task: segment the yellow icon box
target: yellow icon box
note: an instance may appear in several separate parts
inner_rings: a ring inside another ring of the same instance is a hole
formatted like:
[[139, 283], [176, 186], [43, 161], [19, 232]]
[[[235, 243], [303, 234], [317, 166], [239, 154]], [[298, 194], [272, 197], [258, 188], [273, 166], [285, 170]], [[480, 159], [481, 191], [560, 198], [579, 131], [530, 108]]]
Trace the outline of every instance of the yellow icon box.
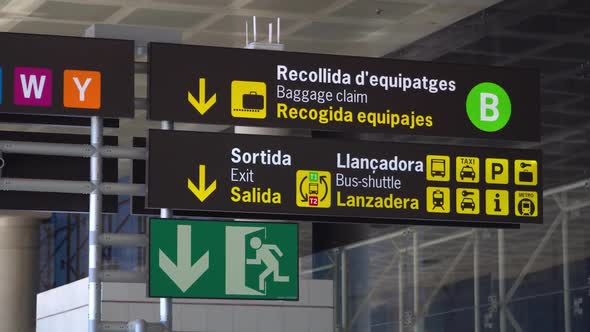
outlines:
[[456, 159], [456, 182], [475, 183], [479, 183], [480, 179], [480, 173], [479, 158], [475, 157], [459, 156]]
[[266, 83], [253, 81], [244, 81], [234, 80], [231, 84], [231, 113], [232, 117], [238, 118], [265, 119], [267, 115], [267, 101], [266, 103], [267, 90]]
[[480, 214], [480, 200], [479, 189], [469, 188], [457, 188], [456, 193], [456, 212], [460, 214], [468, 214], [475, 215]]
[[537, 192], [531, 191], [515, 191], [515, 215], [521, 217], [534, 217], [538, 216], [538, 196]]
[[443, 187], [427, 187], [426, 192], [427, 212], [434, 213], [450, 213], [450, 209], [451, 205], [450, 202], [451, 198], [450, 189]]
[[518, 159], [514, 161], [514, 183], [517, 185], [524, 185], [533, 186], [537, 185], [538, 181], [538, 166], [536, 160], [522, 160]]
[[489, 158], [485, 158], [485, 182], [489, 184], [509, 184], [509, 162], [507, 159]]
[[441, 155], [427, 155], [426, 161], [427, 163], [426, 171], [427, 169], [426, 177], [428, 181], [450, 181], [450, 157]]
[[485, 190], [485, 206], [486, 214], [489, 215], [507, 216], [509, 213], [509, 192], [506, 190]]
[[296, 203], [298, 207], [313, 208], [329, 208], [331, 205], [331, 173], [327, 171], [309, 170], [298, 170], [296, 173]]

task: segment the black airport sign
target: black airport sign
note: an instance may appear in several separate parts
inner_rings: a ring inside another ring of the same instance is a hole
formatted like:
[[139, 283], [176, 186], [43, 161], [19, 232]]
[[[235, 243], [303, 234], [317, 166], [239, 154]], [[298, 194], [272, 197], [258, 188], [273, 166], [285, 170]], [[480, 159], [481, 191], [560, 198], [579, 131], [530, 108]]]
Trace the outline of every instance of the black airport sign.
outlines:
[[115, 40], [6, 33], [0, 33], [0, 44], [2, 48], [0, 55], [0, 113], [73, 116], [116, 118], [129, 118], [134, 116], [134, 41]]
[[542, 203], [541, 152], [536, 150], [501, 149], [317, 139], [150, 130], [149, 137], [148, 185], [147, 206], [151, 208], [164, 208], [219, 213], [232, 217], [278, 218], [350, 221], [395, 222], [415, 221], [459, 223], [542, 223]]
[[149, 118], [153, 120], [268, 127], [298, 128], [333, 131], [375, 132], [393, 134], [443, 136], [509, 140], [539, 141], [540, 137], [539, 74], [535, 70], [395, 60], [391, 59], [342, 56], [152, 43], [149, 48], [150, 67], [149, 88], [150, 101]]

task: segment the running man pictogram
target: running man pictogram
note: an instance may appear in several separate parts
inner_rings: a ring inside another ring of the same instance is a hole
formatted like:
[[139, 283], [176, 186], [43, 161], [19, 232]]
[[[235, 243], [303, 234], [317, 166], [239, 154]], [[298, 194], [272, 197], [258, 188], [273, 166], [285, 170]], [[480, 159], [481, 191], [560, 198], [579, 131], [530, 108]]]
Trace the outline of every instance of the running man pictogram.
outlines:
[[259, 291], [266, 291], [266, 279], [273, 273], [273, 282], [289, 282], [289, 276], [281, 276], [279, 273], [279, 263], [272, 251], [275, 251], [279, 257], [284, 256], [282, 252], [275, 244], [262, 244], [260, 237], [254, 237], [250, 239], [250, 247], [256, 250], [256, 258], [252, 259], [247, 259], [246, 264], [251, 265], [257, 265], [264, 264], [266, 268], [259, 277]]

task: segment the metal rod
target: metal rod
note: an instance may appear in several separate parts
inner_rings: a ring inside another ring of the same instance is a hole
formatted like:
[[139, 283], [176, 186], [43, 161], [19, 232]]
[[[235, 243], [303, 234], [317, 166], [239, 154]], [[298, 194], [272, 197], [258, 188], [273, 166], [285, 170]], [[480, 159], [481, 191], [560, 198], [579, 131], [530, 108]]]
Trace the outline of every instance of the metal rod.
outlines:
[[120, 195], [141, 196], [145, 196], [146, 192], [146, 184], [115, 183], [104, 183], [100, 185], [100, 190], [103, 194], [110, 195]]
[[505, 282], [505, 247], [504, 230], [499, 228], [498, 233], [498, 263], [499, 271], [498, 275], [499, 291], [499, 305], [500, 327], [500, 332], [507, 332], [506, 322], [506, 318], [505, 307], [506, 306], [505, 297], [506, 292], [505, 287], [506, 286]]
[[414, 332], [421, 332], [421, 324], [420, 322], [422, 318], [420, 317], [419, 308], [420, 303], [419, 298], [420, 291], [419, 274], [419, 249], [418, 234], [416, 230], [414, 230], [413, 234], [413, 279], [414, 283], [413, 288], [413, 295], [414, 307], [413, 309], [416, 320], [414, 327]]
[[148, 330], [147, 324], [145, 320], [139, 319], [141, 320], [137, 320], [130, 322], [129, 321], [128, 328], [132, 329], [133, 332], [147, 332]]
[[504, 310], [505, 310], [506, 315], [512, 326], [515, 331], [516, 332], [524, 332], [522, 328], [509, 309], [509, 308], [506, 307]]
[[256, 16], [253, 16], [253, 42], [256, 42], [257, 40], [257, 31]]
[[104, 246], [111, 246], [134, 247], [148, 247], [148, 240], [146, 236], [142, 234], [135, 234], [113, 233], [104, 233], [99, 236], [99, 243]]
[[160, 331], [161, 327], [156, 323], [149, 323], [142, 320], [135, 320], [128, 322], [101, 322], [100, 327], [100, 332], [139, 332], [156, 331]]
[[332, 312], [333, 327], [334, 331], [341, 331], [339, 324], [338, 317], [339, 313], [337, 309], [338, 305], [338, 302], [340, 282], [338, 277], [340, 269], [340, 264], [341, 264], [339, 256], [339, 250], [343, 250], [340, 248], [335, 248], [331, 250], [330, 255], [331, 255], [330, 259], [334, 264], [332, 289], [332, 293], [334, 309]]
[[102, 183], [98, 185], [99, 190], [96, 190], [96, 186], [92, 182], [82, 181], [54, 180], [35, 179], [15, 178], [2, 178], [0, 181], [0, 190], [9, 191], [47, 192], [83, 194], [90, 194], [97, 191], [107, 195], [124, 195], [145, 196], [145, 190], [146, 186], [142, 184], [116, 183]]
[[280, 17], [277, 17], [277, 43], [280, 44]]
[[510, 301], [524, 278], [528, 273], [531, 268], [539, 255], [545, 247], [548, 242], [553, 234], [558, 225], [562, 222], [563, 217], [563, 213], [560, 213], [555, 219], [546, 232], [543, 238], [538, 245], [523, 268], [519, 275], [506, 295], [506, 301]]
[[120, 270], [104, 270], [100, 272], [100, 278], [101, 282], [109, 282], [130, 283], [145, 283], [147, 278], [145, 272], [126, 271]]
[[101, 150], [101, 155], [105, 158], [129, 159], [140, 160], [147, 160], [147, 149], [145, 148], [126, 147], [110, 146], [104, 146]]
[[41, 155], [61, 156], [84, 157], [91, 157], [94, 153], [95, 149], [92, 145], [55, 143], [31, 142], [5, 141], [0, 141], [0, 150], [5, 153], [15, 153]]
[[433, 240], [425, 242], [419, 245], [419, 248], [422, 249], [441, 244], [447, 242], [465, 237], [468, 237], [473, 235], [473, 230], [469, 230], [469, 231], [462, 232], [453, 234]]
[[88, 316], [89, 332], [99, 332], [99, 324], [101, 320], [101, 303], [102, 291], [100, 275], [102, 260], [102, 247], [98, 241], [102, 228], [102, 193], [98, 189], [102, 182], [102, 158], [100, 154], [100, 149], [103, 143], [103, 119], [94, 115], [91, 119], [91, 143], [94, 148], [95, 153], [90, 157], [90, 179], [95, 188], [90, 194], [89, 219], [89, 233], [88, 290]]
[[148, 103], [147, 98], [135, 98], [134, 101], [134, 106], [136, 110], [147, 110]]
[[[171, 298], [160, 298], [160, 323], [170, 331], [173, 329], [172, 324], [172, 320], [173, 318], [172, 313], [173, 307]], [[160, 218], [172, 218], [172, 213], [171, 209], [161, 209], [160, 214]]]
[[480, 244], [479, 233], [477, 230], [474, 230], [473, 237], [474, 241], [473, 246], [473, 263], [474, 285], [474, 332], [480, 332], [480, 325], [481, 327], [480, 318], [480, 284], [479, 275], [480, 277], [479, 268], [479, 259], [480, 253], [479, 249]]
[[331, 264], [327, 265], [319, 267], [313, 269], [305, 270], [301, 272], [300, 271], [300, 275], [306, 275], [327, 270], [329, 270], [335, 267], [335, 265], [334, 264]]
[[[84, 157], [89, 159], [95, 152], [96, 148], [92, 145], [84, 144], [49, 143], [37, 142], [5, 141], [0, 141], [0, 151], [7, 153], [12, 153], [55, 156]], [[102, 146], [99, 148], [102, 158], [134, 159], [143, 160], [147, 160], [147, 149], [143, 148], [133, 148], [114, 146]]]
[[403, 275], [404, 269], [404, 264], [405, 252], [400, 252], [400, 258], [398, 262], [398, 326], [399, 332], [403, 332], [404, 326], [404, 322], [403, 318], [404, 314], [404, 273]]
[[590, 178], [580, 180], [572, 183], [548, 189], [543, 191], [543, 197], [545, 197], [553, 195], [560, 193], [569, 191], [586, 187], [586, 188], [590, 188]]
[[384, 241], [398, 237], [403, 235], [407, 232], [409, 228], [406, 228], [396, 232], [390, 233], [377, 237], [362, 241], [345, 246], [345, 247], [342, 249], [349, 250], [364, 246], [368, 246], [368, 245]]
[[578, 203], [567, 206], [564, 207], [564, 210], [569, 212], [572, 211], [579, 210], [590, 206], [590, 201], [583, 202], [582, 200], [582, 202], [578, 202]]
[[[358, 306], [356, 311], [352, 317], [349, 324], [353, 327], [356, 322], [365, 308], [370, 304], [373, 297], [375, 293], [379, 288], [383, 282], [390, 274], [396, 262], [399, 258], [399, 251], [394, 256], [390, 261], [387, 266], [385, 266], [379, 275], [373, 286], [366, 296], [365, 296], [363, 300]], [[370, 307], [368, 310], [370, 311]]]
[[104, 332], [126, 332], [129, 330], [128, 327], [128, 323], [126, 322], [101, 322], [99, 325], [99, 331]]
[[[171, 298], [160, 298], [160, 321], [161, 325], [165, 327], [169, 331], [173, 331], [173, 306]], [[174, 130], [174, 123], [169, 121], [161, 121], [161, 129], [166, 130]], [[171, 209], [160, 209], [160, 218], [172, 218], [172, 214], [173, 214]], [[254, 28], [255, 30], [255, 23]]]
[[429, 310], [430, 306], [436, 297], [439, 292], [447, 283], [456, 267], [461, 261], [466, 254], [473, 241], [472, 239], [468, 239], [460, 251], [450, 264], [435, 288], [429, 297], [424, 304], [420, 314], [421, 317], [425, 316]]
[[[571, 321], [571, 304], [570, 281], [569, 256], [569, 231], [568, 226], [569, 222], [568, 213], [563, 213], [561, 225], [562, 235], [562, 244], [563, 266], [563, 293], [564, 315], [564, 332], [572, 332]], [[565, 205], [567, 202], [567, 198], [564, 193], [562, 202], [563, 201]]]
[[348, 325], [347, 322], [348, 317], [347, 312], [348, 312], [347, 307], [347, 260], [346, 251], [344, 248], [340, 253], [340, 275], [341, 307], [341, 330], [346, 331]]

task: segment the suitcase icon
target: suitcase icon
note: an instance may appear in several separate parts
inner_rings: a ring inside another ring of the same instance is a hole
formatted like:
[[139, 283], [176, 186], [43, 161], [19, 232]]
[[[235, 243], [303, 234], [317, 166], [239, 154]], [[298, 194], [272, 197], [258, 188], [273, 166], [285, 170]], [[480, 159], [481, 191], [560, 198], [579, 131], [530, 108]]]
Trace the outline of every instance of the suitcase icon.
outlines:
[[266, 83], [253, 81], [242, 81], [234, 80], [231, 84], [231, 115], [235, 118], [258, 119], [266, 119], [267, 109], [267, 90]]
[[529, 171], [523, 170], [518, 173], [519, 181], [522, 182], [533, 182], [533, 173]]
[[244, 109], [263, 109], [264, 107], [264, 97], [261, 95], [259, 95], [255, 92], [251, 92], [248, 94], [244, 94], [242, 97], [242, 105]]

